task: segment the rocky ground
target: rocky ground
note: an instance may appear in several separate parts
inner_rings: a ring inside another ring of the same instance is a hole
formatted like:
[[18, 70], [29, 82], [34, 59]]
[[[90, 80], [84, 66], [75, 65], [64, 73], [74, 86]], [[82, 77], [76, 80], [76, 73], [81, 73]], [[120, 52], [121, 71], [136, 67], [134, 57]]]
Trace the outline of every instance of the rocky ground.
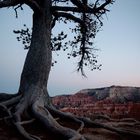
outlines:
[[[84, 128], [82, 132], [80, 132], [84, 134], [88, 140], [139, 140], [140, 138], [131, 136], [122, 136], [118, 134], [102, 128]], [[43, 126], [36, 122], [36, 123], [25, 126], [28, 131], [29, 132], [38, 136], [43, 140], [62, 140], [57, 136], [52, 134], [48, 134], [46, 129]], [[11, 125], [7, 124], [4, 122], [0, 122], [0, 140], [26, 140], [20, 136], [17, 132]], [[71, 127], [76, 129], [77, 127], [77, 126], [71, 123], [63, 123], [64, 126], [68, 126], [67, 125], [71, 126]], [[104, 122], [104, 124], [111, 125], [118, 125], [118, 123], [114, 122]], [[137, 126], [133, 127], [133, 130], [139, 131], [140, 133], [140, 126]], [[122, 126], [120, 127], [127, 128], [128, 128], [128, 126]], [[35, 129], [30, 129], [33, 128]]]

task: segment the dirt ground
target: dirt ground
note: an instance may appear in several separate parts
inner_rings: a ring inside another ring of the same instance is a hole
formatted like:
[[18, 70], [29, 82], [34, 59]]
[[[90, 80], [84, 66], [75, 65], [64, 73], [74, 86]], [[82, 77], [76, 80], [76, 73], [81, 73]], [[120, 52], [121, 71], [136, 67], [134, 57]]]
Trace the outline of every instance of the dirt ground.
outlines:
[[[90, 140], [140, 140], [140, 138], [136, 138], [129, 136], [120, 136], [120, 135], [110, 131], [100, 128], [84, 128], [82, 132], [85, 137]], [[58, 137], [58, 136], [48, 133], [48, 130], [42, 125], [37, 122], [34, 123], [29, 125], [27, 125], [25, 126], [26, 130], [32, 134], [39, 136], [42, 140], [61, 140], [63, 139]], [[21, 136], [20, 136], [13, 126], [4, 121], [1, 121], [0, 124], [0, 140], [26, 140]], [[63, 123], [62, 125], [71, 127], [75, 129], [77, 129], [77, 126], [71, 123]], [[138, 128], [133, 128], [140, 132], [140, 128], [136, 127]], [[110, 123], [106, 124], [109, 125], [109, 124]]]

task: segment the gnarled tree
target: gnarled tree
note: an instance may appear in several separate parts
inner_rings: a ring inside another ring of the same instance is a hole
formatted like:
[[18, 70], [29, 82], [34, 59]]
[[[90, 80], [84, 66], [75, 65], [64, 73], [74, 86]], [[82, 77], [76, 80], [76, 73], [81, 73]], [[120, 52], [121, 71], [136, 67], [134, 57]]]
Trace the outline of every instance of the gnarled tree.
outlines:
[[[21, 76], [20, 85], [17, 95], [5, 95], [2, 101], [3, 94], [1, 94], [1, 98], [0, 109], [6, 112], [7, 116], [3, 116], [0, 120], [6, 119], [10, 119], [17, 129], [20, 134], [24, 136], [25, 139], [32, 140], [40, 140], [40, 138], [29, 133], [24, 129], [23, 124], [30, 123], [35, 119], [43, 123], [49, 132], [57, 134], [61, 136], [65, 139], [74, 140], [83, 140], [87, 139], [80, 133], [84, 126], [93, 127], [101, 127], [122, 134], [140, 135], [138, 133], [131, 131], [119, 129], [94, 122], [86, 118], [78, 117], [68, 114], [63, 113], [55, 109], [51, 103], [47, 89], [47, 85], [50, 71], [52, 63], [52, 51], [57, 51], [62, 49], [60, 48], [67, 49], [69, 45], [72, 50], [68, 57], [79, 57], [79, 60], [77, 70], [82, 72], [84, 76], [83, 66], [90, 65], [92, 70], [101, 66], [96, 65], [97, 61], [92, 50], [94, 51], [93, 44], [93, 40], [100, 27], [102, 26], [102, 16], [108, 11], [107, 6], [113, 3], [113, 0], [98, 0], [94, 1], [84, 0], [0, 0], [0, 8], [10, 7], [14, 7], [17, 15], [17, 8], [22, 7], [23, 3], [27, 5], [33, 10], [33, 24], [32, 35], [29, 34], [29, 30], [13, 31], [20, 34], [19, 40], [23, 38], [23, 43], [25, 46], [25, 48], [29, 48], [23, 69]], [[67, 37], [62, 31], [57, 37], [53, 37], [52, 32], [53, 27], [59, 22], [56, 21], [62, 21], [66, 23], [68, 21], [73, 21], [76, 25], [72, 32], [75, 32], [74, 40], [65, 42], [63, 45], [61, 41]], [[61, 119], [70, 120], [80, 125], [79, 129], [76, 131], [70, 128], [60, 125], [54, 117], [57, 117]]]

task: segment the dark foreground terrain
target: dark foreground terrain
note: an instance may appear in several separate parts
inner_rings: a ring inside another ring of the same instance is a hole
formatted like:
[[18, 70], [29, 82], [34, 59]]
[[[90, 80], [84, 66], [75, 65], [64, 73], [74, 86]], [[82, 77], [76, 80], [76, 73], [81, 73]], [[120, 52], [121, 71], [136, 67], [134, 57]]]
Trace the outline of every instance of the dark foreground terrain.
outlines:
[[[82, 132], [85, 136], [86, 136], [87, 140], [139, 140], [140, 138], [140, 137], [128, 136], [123, 136], [105, 129], [101, 128], [84, 128]], [[38, 136], [43, 140], [63, 140], [57, 136], [53, 134], [47, 133], [48, 132], [43, 126], [36, 122], [37, 123], [35, 123], [25, 126], [30, 133]], [[12, 126], [4, 122], [0, 122], [0, 140], [26, 140], [20, 136], [15, 129], [10, 129], [14, 126]], [[134, 131], [140, 132], [140, 125], [134, 126], [127, 126], [127, 123], [122, 124], [121, 122], [120, 124], [117, 122], [104, 122], [105, 124], [110, 125], [116, 126], [120, 125], [119, 127], [123, 128], [127, 128], [131, 127], [131, 129], [136, 130]], [[71, 126], [71, 127], [76, 129], [78, 127], [76, 126], [75, 126], [71, 123], [66, 123], [62, 125], [68, 126], [67, 125]], [[32, 124], [32, 128], [31, 126]], [[35, 129], [32, 129], [33, 128]]]
[[[79, 116], [84, 116], [89, 118], [95, 121], [112, 127], [121, 129], [126, 128], [124, 129], [129, 129], [136, 132], [140, 135], [140, 88], [136, 87], [128, 87], [112, 86], [110, 87], [94, 89], [90, 89], [82, 90], [75, 94], [71, 95], [65, 95], [57, 96], [52, 98], [53, 103], [56, 107], [57, 108], [64, 112], [69, 112]], [[129, 135], [125, 134], [126, 135], [121, 135], [115, 132], [112, 132], [103, 128], [99, 128], [95, 127], [97, 128], [84, 128], [81, 133], [88, 139], [86, 140], [140, 140], [140, 136]], [[63, 139], [58, 136], [53, 134], [50, 134], [48, 130], [42, 125], [39, 122], [35, 121], [33, 123], [27, 124], [24, 125], [27, 131], [34, 135], [38, 136], [43, 140], [61, 140]], [[24, 138], [20, 136], [14, 127], [14, 126], [9, 123], [8, 120], [1, 120], [0, 123], [0, 140], [25, 140]], [[60, 119], [59, 122], [64, 126], [68, 126], [76, 130], [80, 127], [71, 122], [64, 122], [63, 120], [63, 124]]]

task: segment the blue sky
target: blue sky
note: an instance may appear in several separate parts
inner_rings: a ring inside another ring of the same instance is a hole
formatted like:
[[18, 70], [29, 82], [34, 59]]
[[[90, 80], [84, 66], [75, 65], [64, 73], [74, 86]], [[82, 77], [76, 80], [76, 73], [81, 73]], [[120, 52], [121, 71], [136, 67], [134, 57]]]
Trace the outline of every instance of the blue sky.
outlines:
[[[107, 17], [104, 17], [104, 25], [101, 31], [97, 34], [95, 42], [96, 47], [100, 50], [96, 53], [98, 54], [98, 61], [103, 65], [101, 71], [91, 71], [87, 69], [85, 71], [87, 75], [87, 78], [83, 78], [79, 73], [75, 72], [76, 66], [77, 65], [75, 60], [67, 60], [64, 53], [57, 57], [58, 63], [52, 68], [50, 76], [49, 81], [48, 89], [51, 96], [58, 94], [65, 94], [74, 93], [81, 89], [88, 88], [92, 88], [103, 87], [112, 85], [133, 86], [140, 86], [140, 37], [140, 0], [116, 0], [115, 4], [110, 7], [111, 12], [107, 14]], [[26, 7], [24, 11], [19, 11], [19, 18], [17, 19], [15, 18], [15, 14], [13, 9], [0, 9], [0, 92], [16, 93], [18, 89], [19, 84], [20, 76], [24, 62], [27, 51], [23, 50], [23, 46], [18, 42], [16, 40], [16, 36], [12, 33], [13, 29], [18, 29], [22, 27], [25, 22], [31, 28], [31, 19], [32, 15], [30, 10]], [[62, 26], [59, 27], [62, 28]]]

